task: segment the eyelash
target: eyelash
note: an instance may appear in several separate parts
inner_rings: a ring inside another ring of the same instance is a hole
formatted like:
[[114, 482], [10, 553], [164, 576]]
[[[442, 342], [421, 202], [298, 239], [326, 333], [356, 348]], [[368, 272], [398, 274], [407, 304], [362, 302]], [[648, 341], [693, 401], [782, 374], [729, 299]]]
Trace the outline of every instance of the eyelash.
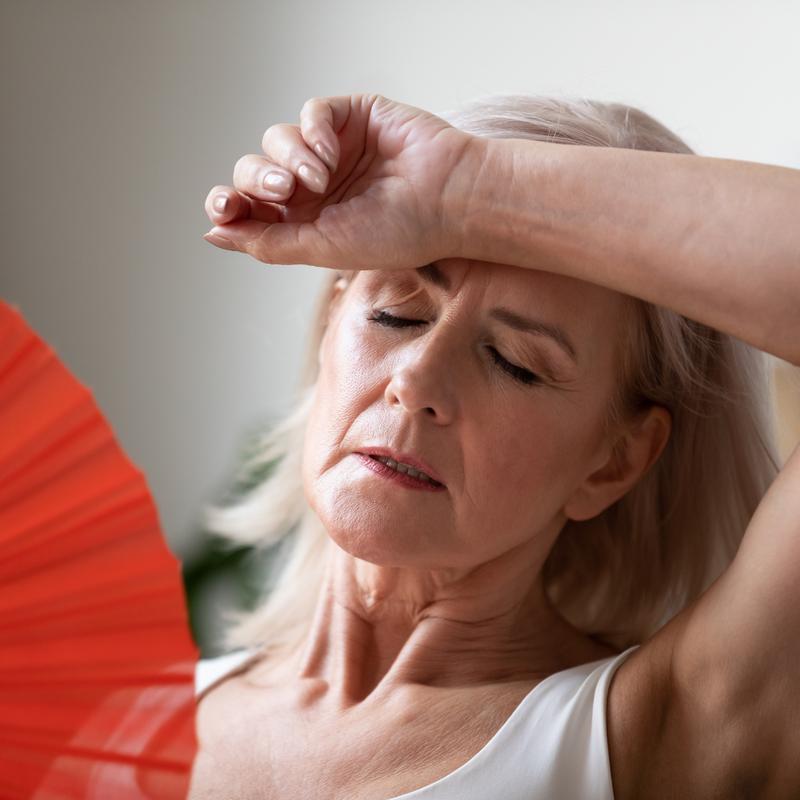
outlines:
[[[519, 382], [525, 385], [534, 385], [543, 383], [539, 377], [528, 370], [513, 364], [504, 359], [494, 347], [488, 347], [493, 359], [503, 370]], [[383, 311], [376, 311], [368, 320], [386, 327], [400, 328], [413, 327], [425, 324], [425, 321], [408, 319], [395, 316]]]

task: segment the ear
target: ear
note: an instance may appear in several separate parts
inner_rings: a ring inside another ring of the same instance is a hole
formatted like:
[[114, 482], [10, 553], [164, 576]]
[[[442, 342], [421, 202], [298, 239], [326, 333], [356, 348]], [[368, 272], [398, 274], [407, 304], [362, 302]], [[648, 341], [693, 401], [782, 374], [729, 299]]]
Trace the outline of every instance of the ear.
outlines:
[[326, 313], [326, 317], [325, 326], [318, 350], [318, 365], [322, 364], [331, 321], [335, 312], [338, 307], [342, 297], [350, 282], [350, 278], [345, 274], [340, 273], [339, 279], [334, 283], [331, 296]]
[[656, 461], [667, 443], [671, 430], [671, 414], [664, 408], [653, 404], [620, 433], [611, 447], [606, 443], [601, 466], [593, 471], [575, 490], [563, 508], [563, 512], [569, 520], [586, 520], [595, 517], [628, 492]]

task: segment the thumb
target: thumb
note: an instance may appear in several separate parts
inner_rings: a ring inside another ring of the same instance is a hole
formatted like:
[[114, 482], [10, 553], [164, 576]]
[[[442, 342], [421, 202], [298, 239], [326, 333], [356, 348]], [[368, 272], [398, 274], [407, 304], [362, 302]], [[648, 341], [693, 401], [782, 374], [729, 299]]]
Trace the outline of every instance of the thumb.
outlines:
[[215, 226], [203, 236], [205, 240], [223, 249], [243, 252], [264, 263], [273, 264], [305, 264], [332, 268], [340, 266], [329, 241], [319, 231], [315, 222], [292, 223], [288, 222], [267, 222], [251, 219], [246, 219]]

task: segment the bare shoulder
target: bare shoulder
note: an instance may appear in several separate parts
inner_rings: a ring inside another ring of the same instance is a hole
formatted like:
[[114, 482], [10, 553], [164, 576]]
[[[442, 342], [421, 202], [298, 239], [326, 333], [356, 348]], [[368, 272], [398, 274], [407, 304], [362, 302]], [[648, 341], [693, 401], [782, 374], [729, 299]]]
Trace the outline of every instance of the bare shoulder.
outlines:
[[796, 666], [800, 661], [800, 639], [792, 634], [800, 621], [797, 590], [800, 571], [800, 449], [798, 445], [761, 500], [748, 525], [735, 558], [725, 571], [694, 601], [653, 636], [619, 668], [609, 688], [607, 718], [612, 780], [617, 800], [635, 797], [725, 798], [771, 800], [800, 797], [800, 683]]
[[689, 687], [674, 679], [673, 652], [690, 616], [690, 609], [685, 609], [626, 659], [615, 672], [609, 685], [607, 704], [607, 734], [614, 800], [681, 798], [685, 800], [750, 800], [777, 800], [796, 796], [789, 787], [790, 778], [767, 774], [756, 766], [766, 761], [757, 754], [765, 747], [780, 746], [759, 733], [759, 711], [741, 697], [735, 701], [723, 696], [712, 674]]
[[607, 706], [607, 733], [613, 792], [615, 800], [625, 800], [644, 796], [642, 792], [651, 768], [650, 759], [663, 726], [667, 700], [669, 662], [662, 643], [652, 639], [637, 649], [617, 668], [608, 687]]

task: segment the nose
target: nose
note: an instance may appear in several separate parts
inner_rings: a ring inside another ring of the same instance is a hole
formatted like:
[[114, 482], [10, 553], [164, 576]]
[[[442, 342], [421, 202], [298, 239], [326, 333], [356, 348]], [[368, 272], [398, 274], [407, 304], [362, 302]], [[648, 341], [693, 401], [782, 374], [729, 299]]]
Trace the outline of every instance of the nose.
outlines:
[[455, 383], [453, 374], [456, 356], [451, 342], [439, 331], [434, 330], [411, 343], [398, 362], [384, 393], [385, 400], [390, 407], [402, 408], [410, 414], [422, 412], [440, 424], [448, 424], [454, 418], [456, 411]]

